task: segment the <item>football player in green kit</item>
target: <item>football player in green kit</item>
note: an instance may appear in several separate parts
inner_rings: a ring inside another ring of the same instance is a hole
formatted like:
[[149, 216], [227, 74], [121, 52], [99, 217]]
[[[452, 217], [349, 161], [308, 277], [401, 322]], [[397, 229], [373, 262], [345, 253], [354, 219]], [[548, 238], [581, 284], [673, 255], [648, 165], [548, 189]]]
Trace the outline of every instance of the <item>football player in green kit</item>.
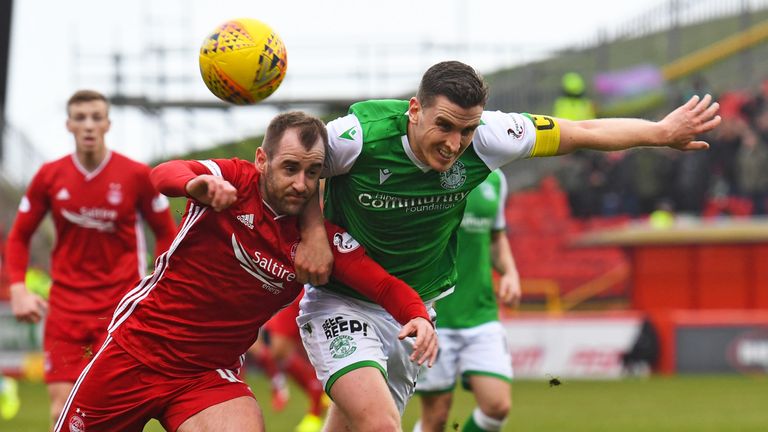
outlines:
[[[323, 177], [327, 177], [324, 216], [348, 230], [385, 269], [414, 287], [428, 306], [452, 292], [456, 278], [456, 237], [468, 194], [494, 170], [520, 159], [566, 154], [578, 149], [612, 151], [642, 146], [697, 150], [707, 148], [708, 144], [695, 138], [719, 125], [718, 106], [710, 96], [694, 97], [657, 122], [635, 119], [606, 119], [571, 121], [538, 115], [484, 111], [488, 86], [471, 66], [450, 60], [430, 67], [422, 78], [417, 95], [409, 100], [374, 100], [352, 104], [348, 114], [327, 124], [329, 140]], [[308, 287], [301, 303], [301, 315], [297, 318], [303, 341], [317, 374], [333, 402], [324, 427], [329, 431], [401, 430], [401, 414], [414, 389], [420, 364], [409, 360], [412, 339], [397, 340], [397, 324], [385, 311], [333, 280], [322, 286]], [[315, 205], [305, 217], [320, 220], [320, 208]]]
[[[507, 185], [502, 170], [497, 170], [469, 194], [464, 215], [458, 233], [457, 279], [455, 293], [436, 302], [435, 309], [440, 313], [437, 322], [440, 354], [433, 367], [421, 369], [416, 388], [422, 403], [421, 419], [414, 432], [445, 431], [457, 377], [461, 375], [463, 387], [473, 392], [478, 405], [464, 424], [462, 432], [500, 431], [511, 407], [511, 393], [512, 365], [504, 328], [499, 321], [497, 299], [505, 304], [516, 305], [521, 297], [520, 279], [506, 235], [505, 208]], [[498, 294], [494, 290], [491, 266], [499, 273]]]

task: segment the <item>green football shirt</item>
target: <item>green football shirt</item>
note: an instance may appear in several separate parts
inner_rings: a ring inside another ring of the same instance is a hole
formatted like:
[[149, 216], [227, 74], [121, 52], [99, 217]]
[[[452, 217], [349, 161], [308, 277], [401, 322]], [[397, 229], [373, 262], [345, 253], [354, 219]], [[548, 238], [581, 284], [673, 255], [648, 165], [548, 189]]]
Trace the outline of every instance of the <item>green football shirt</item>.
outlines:
[[498, 320], [498, 308], [495, 294], [493, 289], [491, 243], [493, 231], [503, 231], [506, 227], [504, 213], [507, 188], [506, 181], [501, 170], [491, 172], [488, 178], [469, 194], [465, 211], [458, 233], [457, 280], [453, 294], [437, 301], [435, 307], [438, 313], [437, 327], [454, 329], [474, 327], [489, 322]]
[[[470, 146], [447, 172], [436, 172], [415, 157], [407, 137], [408, 101], [392, 100], [375, 100], [357, 103], [351, 106], [348, 115], [328, 123], [329, 144], [324, 171], [326, 182], [324, 211], [326, 218], [348, 230], [366, 249], [368, 254], [388, 271], [413, 287], [425, 301], [433, 299], [454, 286], [456, 281], [457, 231], [461, 222], [467, 197], [493, 170], [510, 162], [536, 154], [538, 132], [533, 119], [525, 115], [485, 111]], [[355, 291], [333, 280], [325, 288], [350, 296], [361, 298]]]

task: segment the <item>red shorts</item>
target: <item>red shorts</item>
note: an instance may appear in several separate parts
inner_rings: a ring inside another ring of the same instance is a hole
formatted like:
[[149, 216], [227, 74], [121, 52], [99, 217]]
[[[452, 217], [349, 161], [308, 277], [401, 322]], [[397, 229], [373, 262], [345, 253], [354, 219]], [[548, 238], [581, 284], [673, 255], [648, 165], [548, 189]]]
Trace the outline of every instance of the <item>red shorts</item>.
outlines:
[[168, 376], [146, 366], [125, 351], [110, 338], [102, 349], [85, 369], [73, 388], [54, 430], [58, 432], [83, 431], [92, 432], [141, 432], [148, 421], [153, 418], [158, 419], [166, 430], [174, 431], [191, 416], [211, 406], [242, 396], [254, 397], [250, 388], [238, 378], [234, 371], [221, 369], [207, 371], [183, 377]]
[[270, 320], [265, 323], [264, 328], [271, 334], [278, 334], [285, 337], [292, 338], [299, 342], [301, 342], [298, 326], [296, 322], [296, 318], [299, 313], [299, 303], [302, 297], [300, 294], [293, 302], [273, 316]]
[[44, 336], [43, 340], [45, 381], [49, 383], [56, 382], [67, 382], [74, 383], [82, 370], [90, 361], [94, 353], [99, 350], [106, 336], [106, 331], [109, 321], [105, 319], [92, 318], [86, 319], [72, 319], [50, 314], [46, 319], [44, 327]]

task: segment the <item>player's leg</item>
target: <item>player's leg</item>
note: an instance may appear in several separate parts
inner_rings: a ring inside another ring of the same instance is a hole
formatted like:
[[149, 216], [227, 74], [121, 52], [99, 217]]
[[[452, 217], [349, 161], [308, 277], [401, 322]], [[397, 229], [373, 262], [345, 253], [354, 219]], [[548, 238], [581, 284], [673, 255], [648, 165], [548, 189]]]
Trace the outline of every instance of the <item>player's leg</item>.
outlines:
[[511, 358], [508, 348], [505, 331], [499, 322], [495, 321], [461, 331], [465, 340], [466, 349], [461, 351], [459, 363], [462, 376], [462, 382], [466, 388], [474, 393], [478, 405], [466, 421], [462, 430], [466, 432], [485, 431], [500, 431], [509, 413], [511, 406], [511, 383], [512, 375]]
[[74, 382], [52, 382], [47, 385], [50, 403], [50, 412], [49, 412], [52, 422], [51, 424], [55, 424], [64, 406], [69, 395], [73, 388]]
[[400, 417], [405, 404], [412, 394], [418, 371], [418, 364], [408, 361], [414, 340], [410, 338], [400, 341], [397, 336], [401, 326], [379, 306], [363, 301], [341, 296], [314, 288], [308, 288], [301, 303], [302, 313], [297, 319], [305, 349], [325, 388], [334, 401], [325, 425], [326, 431], [349, 430], [357, 431], [376, 430], [400, 430]]
[[298, 384], [307, 397], [309, 404], [308, 411], [295, 428], [295, 432], [319, 432], [322, 428], [323, 422], [322, 418], [328, 406], [328, 399], [324, 392], [322, 384], [317, 378], [315, 371], [308, 359], [302, 345], [295, 319], [298, 314], [298, 307], [291, 314], [292, 308], [288, 307], [270, 321], [270, 352], [283, 371]]
[[176, 391], [174, 395], [164, 403], [164, 411], [157, 417], [167, 431], [196, 432], [259, 432], [264, 430], [263, 414], [249, 386], [240, 379], [236, 370], [226, 369], [217, 369], [178, 378], [166, 379]]
[[210, 431], [225, 432], [260, 432], [265, 430], [263, 416], [256, 400], [252, 397], [243, 396], [213, 405], [195, 414], [182, 423], [176, 431], [181, 432], [206, 432]]
[[102, 432], [141, 432], [146, 424], [155, 414], [165, 407], [163, 393], [173, 394], [179, 390], [164, 388], [158, 380], [152, 381], [152, 375], [160, 375], [140, 363], [110, 340], [84, 369], [75, 384], [63, 407], [61, 415], [54, 427], [54, 432], [77, 431]]
[[45, 365], [44, 376], [50, 400], [49, 413], [53, 425], [57, 421], [69, 395], [82, 371], [101, 347], [106, 336], [105, 324], [95, 319], [85, 320], [76, 320], [52, 314], [46, 318], [44, 330], [44, 347]]
[[339, 378], [332, 385], [330, 395], [334, 402], [329, 410], [324, 429], [326, 431], [400, 431], [400, 415], [392, 397], [389, 389], [380, 369], [373, 367], [362, 367], [345, 374]]
[[439, 328], [438, 332], [439, 354], [435, 363], [431, 368], [422, 366], [417, 382], [416, 391], [421, 400], [421, 417], [413, 431], [444, 431], [448, 422], [448, 416], [451, 408], [453, 392], [459, 370], [458, 360], [460, 351], [464, 349], [463, 340], [460, 333], [455, 330]]
[[314, 369], [307, 358], [303, 348], [300, 344], [300, 341], [290, 337], [286, 337], [279, 333], [274, 333], [272, 338], [270, 347], [274, 356], [281, 366], [285, 373], [295, 381], [307, 395], [310, 404], [309, 413], [316, 416], [321, 416], [324, 410], [322, 399], [324, 392], [321, 382], [318, 380]]
[[507, 417], [511, 408], [511, 384], [507, 381], [492, 376], [476, 375], [469, 376], [469, 382], [477, 402], [477, 406], [470, 417], [465, 424], [463, 431], [500, 431]]
[[421, 400], [421, 416], [417, 427], [413, 431], [426, 432], [441, 432], [445, 430], [448, 422], [448, 417], [452, 403], [453, 396], [453, 392], [444, 392], [442, 393], [420, 393], [419, 396]]
[[278, 411], [283, 410], [288, 402], [290, 395], [285, 376], [279, 367], [278, 362], [275, 358], [270, 347], [264, 342], [264, 336], [266, 336], [266, 332], [262, 332], [256, 342], [249, 348], [248, 352], [250, 356], [258, 365], [270, 381], [272, 393], [272, 397], [271, 401], [273, 410]]

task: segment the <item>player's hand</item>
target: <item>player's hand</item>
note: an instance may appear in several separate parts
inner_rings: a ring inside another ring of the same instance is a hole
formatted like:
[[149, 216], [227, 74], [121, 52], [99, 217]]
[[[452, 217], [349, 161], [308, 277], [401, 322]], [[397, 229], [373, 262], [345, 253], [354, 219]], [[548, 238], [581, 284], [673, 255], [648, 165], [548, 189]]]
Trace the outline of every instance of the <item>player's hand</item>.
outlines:
[[497, 295], [498, 300], [503, 304], [510, 307], [518, 307], [522, 296], [522, 293], [519, 275], [515, 272], [513, 273], [509, 273], [502, 275], [499, 279]]
[[712, 96], [708, 94], [701, 98], [694, 96], [687, 102], [670, 113], [658, 123], [664, 130], [665, 141], [668, 146], [680, 150], [699, 150], [708, 148], [709, 144], [704, 141], [695, 141], [696, 136], [710, 131], [720, 124], [721, 118], [717, 113], [719, 109], [719, 104], [713, 101]]
[[302, 239], [297, 248], [294, 262], [294, 266], [297, 280], [302, 283], [309, 283], [315, 286], [327, 284], [332, 270], [334, 257], [331, 251], [325, 227], [321, 225], [319, 229], [306, 230], [302, 235]]
[[237, 200], [237, 190], [233, 185], [223, 178], [211, 175], [199, 175], [186, 183], [186, 191], [188, 195], [203, 204], [212, 207], [216, 212], [226, 209]]
[[430, 321], [422, 317], [418, 317], [413, 319], [403, 326], [398, 336], [400, 340], [410, 336], [415, 336], [416, 339], [413, 346], [413, 352], [410, 357], [410, 361], [416, 361], [420, 365], [424, 364], [426, 360], [431, 368], [436, 359], [438, 352], [438, 341], [436, 332], [434, 327]]
[[40, 296], [36, 294], [29, 292], [23, 282], [19, 282], [10, 285], [11, 301], [11, 306], [12, 312], [17, 320], [21, 322], [36, 323], [41, 321], [48, 309], [48, 302]]

